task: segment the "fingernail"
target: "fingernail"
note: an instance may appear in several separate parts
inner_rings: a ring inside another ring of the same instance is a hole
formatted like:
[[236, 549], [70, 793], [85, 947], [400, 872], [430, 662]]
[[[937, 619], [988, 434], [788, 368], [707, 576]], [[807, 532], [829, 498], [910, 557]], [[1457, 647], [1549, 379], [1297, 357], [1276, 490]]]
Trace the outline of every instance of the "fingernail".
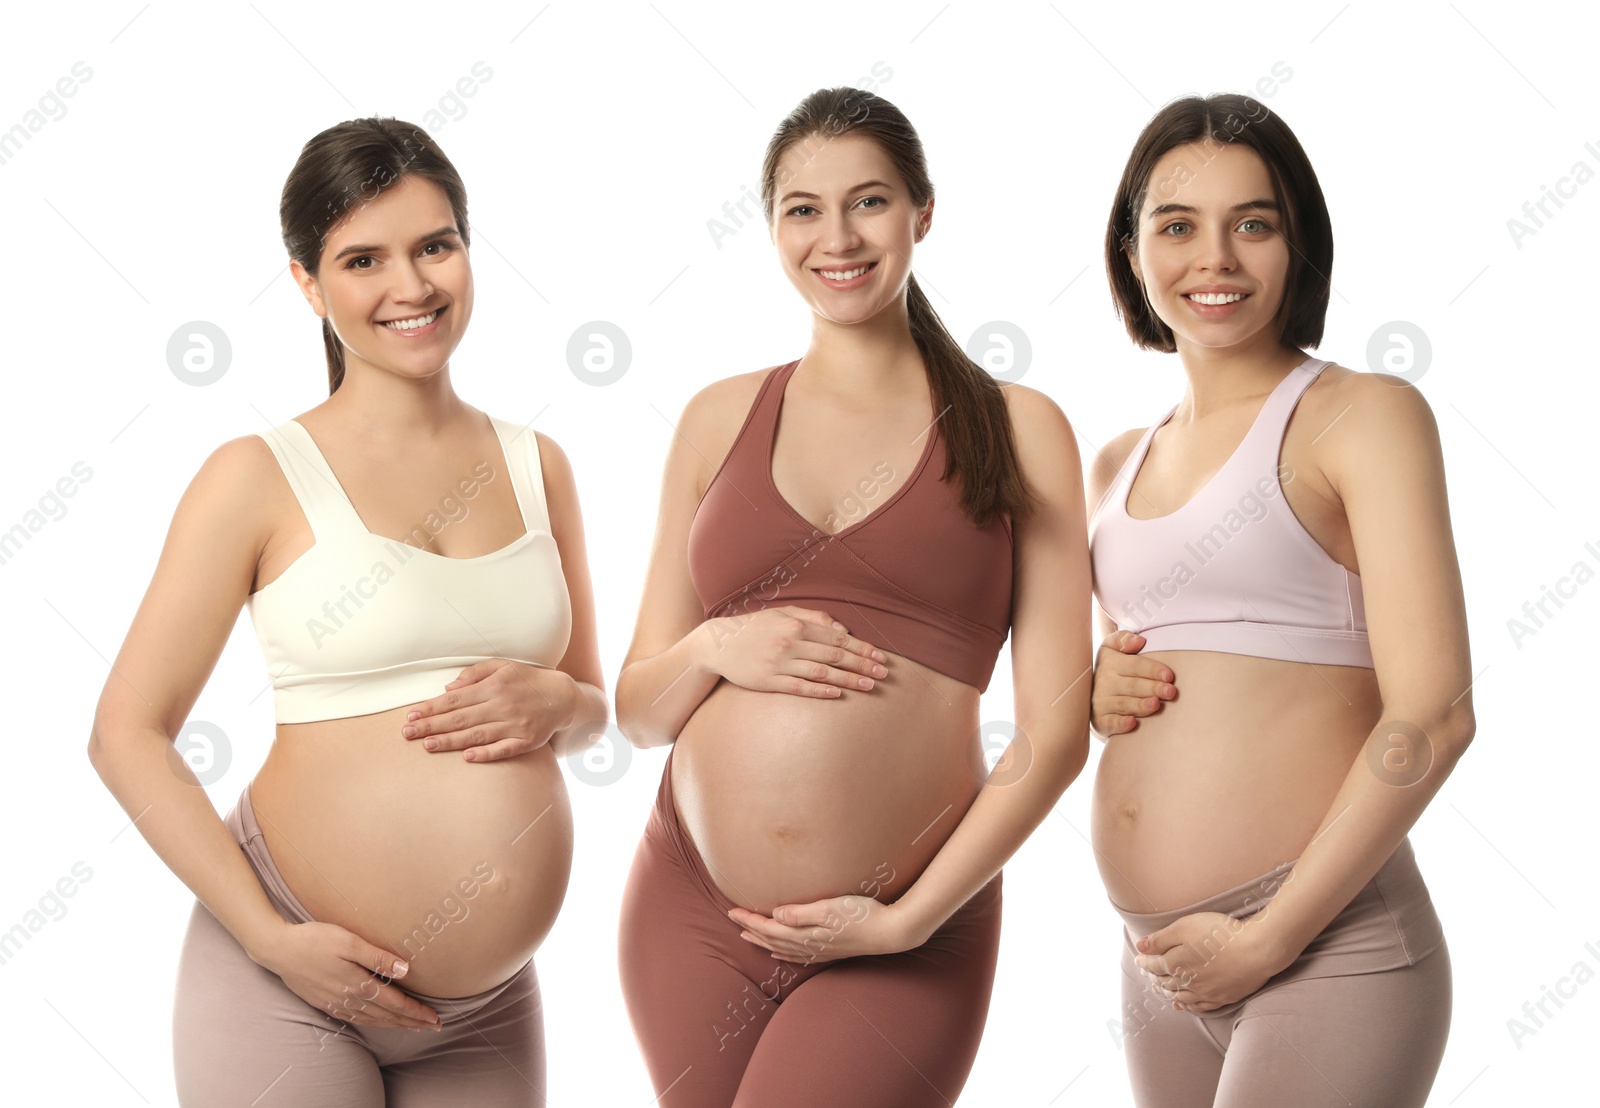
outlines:
[[399, 977], [404, 975], [408, 970], [408, 965], [405, 961], [397, 960], [394, 964], [393, 970], [389, 976], [394, 977]]
[[409, 738], [415, 737], [417, 733], [417, 729], [413, 726], [407, 725], [402, 728], [402, 733], [404, 737]]
[[439, 745], [438, 740], [434, 739], [427, 739], [424, 744], [427, 749], [431, 751], [437, 750]]
[[409, 713], [408, 712], [407, 721], [413, 721], [420, 717], [420, 711], [414, 710]]

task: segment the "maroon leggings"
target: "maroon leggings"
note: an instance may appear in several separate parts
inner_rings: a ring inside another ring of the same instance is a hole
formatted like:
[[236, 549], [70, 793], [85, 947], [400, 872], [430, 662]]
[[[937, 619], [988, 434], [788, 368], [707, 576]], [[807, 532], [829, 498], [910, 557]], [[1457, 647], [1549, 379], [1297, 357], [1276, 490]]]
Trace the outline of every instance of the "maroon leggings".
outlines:
[[987, 1014], [997, 957], [1001, 916], [1001, 878], [997, 875], [920, 947], [905, 952], [803, 964], [775, 960], [768, 951], [743, 939], [727, 912], [736, 905], [719, 891], [699, 853], [679, 824], [672, 798], [670, 752], [656, 801], [635, 856], [623, 900], [619, 939], [620, 978], [635, 1033], [662, 1108], [797, 1108], [871, 1106], [878, 1108], [947, 1107], [955, 1102], [973, 1064]]

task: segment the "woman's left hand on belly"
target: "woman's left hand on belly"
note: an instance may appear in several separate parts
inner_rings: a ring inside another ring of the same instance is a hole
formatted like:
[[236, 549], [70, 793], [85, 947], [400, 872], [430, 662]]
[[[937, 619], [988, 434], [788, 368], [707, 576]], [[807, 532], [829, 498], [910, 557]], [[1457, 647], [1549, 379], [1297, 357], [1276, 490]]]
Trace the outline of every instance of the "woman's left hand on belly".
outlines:
[[1135, 937], [1135, 963], [1152, 983], [1156, 991], [1182, 1010], [1204, 1012], [1247, 998], [1283, 968], [1252, 932], [1252, 918], [1237, 919], [1218, 912], [1186, 915], [1145, 937]]
[[554, 731], [571, 715], [572, 679], [560, 671], [496, 657], [470, 666], [446, 686], [447, 693], [413, 707], [401, 732], [407, 740], [420, 739], [431, 752], [462, 750], [467, 761], [494, 761], [528, 753], [547, 744]]
[[772, 918], [744, 908], [731, 909], [729, 918], [745, 929], [741, 937], [772, 952], [776, 959], [809, 964], [865, 955], [897, 953], [921, 945], [928, 936], [917, 934], [904, 909], [862, 895], [847, 895], [800, 905], [777, 906]]

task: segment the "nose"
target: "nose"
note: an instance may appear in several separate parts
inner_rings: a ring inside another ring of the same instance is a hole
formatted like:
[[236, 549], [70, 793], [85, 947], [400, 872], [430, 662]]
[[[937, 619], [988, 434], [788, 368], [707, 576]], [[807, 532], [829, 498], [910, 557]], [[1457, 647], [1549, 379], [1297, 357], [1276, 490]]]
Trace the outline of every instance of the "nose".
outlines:
[[1198, 247], [1195, 262], [1197, 268], [1214, 272], [1231, 272], [1236, 266], [1236, 257], [1230, 226], [1223, 225], [1204, 230], [1197, 235]]
[[394, 266], [394, 281], [390, 291], [391, 298], [398, 303], [422, 303], [432, 296], [434, 287], [414, 259], [407, 259]]
[[861, 244], [861, 236], [847, 210], [839, 210], [825, 214], [820, 243], [821, 247], [828, 253], [838, 255], [846, 255], [854, 251]]

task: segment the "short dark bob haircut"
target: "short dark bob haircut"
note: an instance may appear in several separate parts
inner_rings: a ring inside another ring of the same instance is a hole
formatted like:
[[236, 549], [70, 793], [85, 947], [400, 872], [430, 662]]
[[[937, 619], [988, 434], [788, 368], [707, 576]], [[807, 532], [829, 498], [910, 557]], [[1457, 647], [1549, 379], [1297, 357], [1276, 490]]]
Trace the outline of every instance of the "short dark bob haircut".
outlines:
[[1139, 221], [1156, 163], [1174, 148], [1193, 143], [1209, 150], [1207, 161], [1225, 144], [1241, 144], [1254, 150], [1265, 163], [1280, 205], [1280, 230], [1290, 246], [1288, 280], [1276, 318], [1282, 344], [1293, 347], [1316, 347], [1321, 341], [1330, 296], [1333, 249], [1331, 223], [1321, 188], [1304, 150], [1288, 126], [1256, 100], [1237, 94], [1182, 98], [1163, 107], [1142, 131], [1126, 163], [1111, 210], [1105, 242], [1105, 262], [1117, 312], [1136, 345], [1169, 353], [1176, 349], [1172, 330], [1153, 313], [1126, 254], [1129, 249], [1137, 251]]

